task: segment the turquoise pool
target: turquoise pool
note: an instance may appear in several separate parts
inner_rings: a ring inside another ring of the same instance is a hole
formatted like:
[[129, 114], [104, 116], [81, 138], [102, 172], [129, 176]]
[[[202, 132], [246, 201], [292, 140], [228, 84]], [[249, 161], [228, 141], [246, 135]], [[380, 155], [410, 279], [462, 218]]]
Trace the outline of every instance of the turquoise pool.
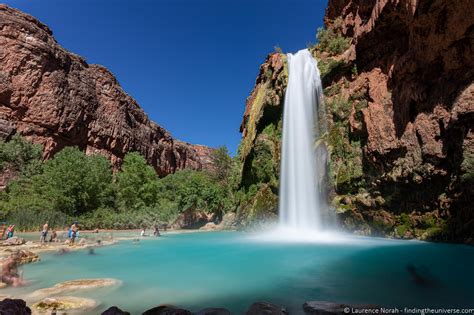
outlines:
[[[281, 242], [259, 241], [258, 237], [238, 232], [198, 232], [200, 233], [166, 234], [159, 238], [147, 238], [135, 244], [131, 241], [123, 241], [118, 244], [97, 249], [95, 255], [89, 255], [87, 251], [78, 251], [63, 255], [43, 254], [41, 262], [23, 266], [24, 277], [32, 282], [29, 286], [15, 289], [4, 289], [2, 294], [11, 294], [21, 297], [37, 289], [50, 286], [62, 281], [83, 278], [115, 278], [123, 281], [122, 286], [67, 295], [90, 297], [101, 302], [100, 307], [95, 314], [113, 304], [134, 314], [141, 314], [144, 310], [163, 303], [174, 304], [196, 311], [205, 307], [225, 307], [237, 314], [242, 314], [252, 302], [263, 300], [284, 305], [294, 314], [302, 313], [301, 305], [308, 300], [325, 300], [352, 303], [368, 303], [386, 306], [413, 307], [474, 307], [474, 247], [458, 245], [353, 237], [349, 241], [331, 242]], [[419, 283], [409, 271], [413, 267], [418, 276], [426, 279], [426, 283]]]

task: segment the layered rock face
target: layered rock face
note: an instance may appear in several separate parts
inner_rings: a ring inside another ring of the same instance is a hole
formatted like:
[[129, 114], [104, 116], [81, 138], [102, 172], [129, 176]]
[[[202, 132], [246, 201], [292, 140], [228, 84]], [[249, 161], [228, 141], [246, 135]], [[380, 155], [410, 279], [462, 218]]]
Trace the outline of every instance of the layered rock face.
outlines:
[[16, 132], [33, 142], [44, 145], [44, 157], [49, 158], [66, 146], [77, 146], [88, 154], [98, 153], [107, 156], [117, 168], [128, 151], [139, 151], [156, 170], [159, 175], [163, 176], [182, 168], [201, 169], [209, 166], [211, 149], [203, 146], [194, 146], [174, 139], [166, 130], [150, 120], [134, 99], [125, 93], [112, 73], [101, 65], [90, 65], [82, 58], [62, 48], [55, 40], [49, 28], [31, 16], [0, 4], [0, 138], [7, 139]]
[[[320, 33], [319, 44], [310, 49], [318, 61], [323, 83], [327, 110], [328, 130], [323, 139], [327, 144], [331, 157], [329, 176], [333, 190], [331, 194], [332, 205], [340, 216], [342, 225], [357, 233], [407, 238], [439, 239], [472, 242], [474, 238], [474, 209], [472, 204], [474, 181], [474, 9], [469, 0], [453, 1], [442, 0], [428, 1], [378, 0], [329, 0], [325, 18], [326, 31]], [[256, 140], [268, 125], [277, 123], [282, 118], [264, 114], [266, 109], [259, 109], [253, 91], [248, 101], [243, 124], [243, 144], [247, 141], [252, 109], [262, 113], [258, 118]], [[261, 70], [260, 78], [268, 78], [270, 86], [279, 80], [263, 75]], [[270, 68], [275, 55], [267, 60], [262, 69]], [[270, 106], [281, 102], [266, 102], [270, 114], [276, 111]], [[252, 162], [244, 153], [243, 158], [245, 179], [245, 165]], [[282, 88], [272, 88], [272, 94], [279, 94]], [[263, 79], [257, 79], [256, 89], [260, 86]], [[256, 149], [258, 144], [254, 141], [252, 148]]]

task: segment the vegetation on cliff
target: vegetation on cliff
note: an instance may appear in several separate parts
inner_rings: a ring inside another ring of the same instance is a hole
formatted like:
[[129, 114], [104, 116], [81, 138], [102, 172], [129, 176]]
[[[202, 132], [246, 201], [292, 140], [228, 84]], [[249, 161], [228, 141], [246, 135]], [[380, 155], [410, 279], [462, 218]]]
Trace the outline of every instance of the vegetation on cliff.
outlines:
[[235, 187], [237, 211], [242, 224], [248, 225], [263, 219], [267, 220], [276, 216], [278, 200], [278, 181], [279, 175], [282, 127], [282, 110], [284, 98], [284, 90], [287, 84], [288, 74], [285, 55], [276, 51], [267, 57], [267, 61], [261, 66], [259, 75], [256, 81], [256, 86], [247, 100], [246, 111], [242, 122], [241, 129], [243, 136], [236, 159], [236, 176], [238, 180]]

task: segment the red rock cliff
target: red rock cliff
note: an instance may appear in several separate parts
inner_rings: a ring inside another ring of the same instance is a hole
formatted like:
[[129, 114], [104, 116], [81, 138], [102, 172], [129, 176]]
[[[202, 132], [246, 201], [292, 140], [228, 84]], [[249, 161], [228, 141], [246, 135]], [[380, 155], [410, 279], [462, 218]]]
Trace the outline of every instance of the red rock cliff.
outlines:
[[0, 138], [7, 138], [17, 132], [30, 140], [44, 145], [44, 157], [48, 158], [65, 146], [77, 146], [88, 154], [99, 153], [110, 158], [115, 167], [119, 166], [125, 154], [131, 151], [138, 151], [154, 166], [158, 174], [162, 176], [183, 168], [199, 169], [209, 166], [210, 161], [209, 157], [210, 149], [202, 146], [194, 146], [174, 139], [166, 130], [150, 120], [134, 99], [125, 93], [112, 73], [101, 65], [90, 65], [81, 57], [65, 50], [55, 40], [49, 28], [31, 16], [0, 4]]
[[[334, 87], [339, 84], [344, 96], [355, 101], [350, 116], [350, 139], [361, 141], [364, 174], [367, 182], [371, 184], [367, 191], [373, 197], [379, 196], [379, 203], [366, 200], [361, 212], [367, 223], [378, 221], [384, 229], [399, 225], [399, 236], [414, 237], [424, 225], [420, 223], [429, 211], [435, 216], [434, 221], [444, 218], [450, 229], [446, 238], [473, 241], [474, 214], [472, 185], [474, 158], [474, 8], [471, 0], [450, 1], [446, 0], [329, 0], [325, 18], [326, 27], [334, 29], [350, 40], [350, 48], [339, 57], [353, 69], [352, 73], [337, 75], [326, 85]], [[392, 216], [388, 213], [399, 215], [405, 213], [410, 215], [410, 220]], [[357, 106], [363, 101], [365, 105], [358, 113]]]

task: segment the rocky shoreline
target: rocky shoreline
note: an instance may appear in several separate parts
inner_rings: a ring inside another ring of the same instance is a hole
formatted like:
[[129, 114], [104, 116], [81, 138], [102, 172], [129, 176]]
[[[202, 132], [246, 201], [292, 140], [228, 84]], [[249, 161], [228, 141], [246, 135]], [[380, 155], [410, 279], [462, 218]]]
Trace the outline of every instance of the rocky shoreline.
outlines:
[[[56, 311], [76, 311], [79, 309], [83, 311], [92, 310], [96, 305], [94, 300], [69, 297], [63, 297], [54, 299], [44, 300], [35, 304], [33, 310], [29, 308], [24, 300], [18, 299], [6, 299], [0, 302], [0, 314], [16, 314], [20, 315], [37, 314], [45, 314], [50, 311], [56, 315]], [[310, 315], [331, 315], [346, 314], [355, 309], [375, 312], [380, 309], [378, 306], [370, 305], [363, 305], [347, 304], [324, 301], [308, 301], [301, 306], [305, 314]], [[161, 305], [145, 311], [144, 310], [143, 315], [229, 315], [233, 314], [227, 309], [223, 308], [206, 308], [195, 312], [170, 305]], [[291, 313], [283, 306], [261, 301], [251, 304], [245, 314], [248, 315], [287, 315]], [[130, 315], [130, 313], [115, 306], [112, 306], [100, 314], [103, 315]], [[70, 306], [80, 306], [80, 308], [74, 308]]]

